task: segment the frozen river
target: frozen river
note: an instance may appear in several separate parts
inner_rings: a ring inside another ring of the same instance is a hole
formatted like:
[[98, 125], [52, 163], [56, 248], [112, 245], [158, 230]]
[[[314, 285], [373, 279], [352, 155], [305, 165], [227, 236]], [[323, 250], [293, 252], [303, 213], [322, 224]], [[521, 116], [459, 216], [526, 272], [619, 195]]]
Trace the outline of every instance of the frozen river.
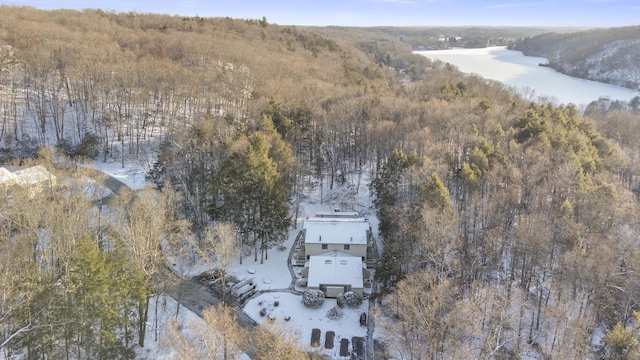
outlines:
[[617, 86], [576, 78], [559, 73], [548, 67], [539, 66], [540, 63], [547, 63], [547, 58], [524, 56], [521, 52], [506, 49], [506, 47], [493, 47], [480, 49], [469, 49], [457, 48], [446, 50], [415, 51], [415, 53], [425, 56], [433, 60], [439, 60], [450, 63], [464, 73], [477, 74], [485, 78], [499, 81], [515, 89], [521, 94], [535, 99], [541, 97], [546, 98], [558, 104], [572, 103], [581, 107], [601, 97], [628, 101], [639, 93], [632, 90]]

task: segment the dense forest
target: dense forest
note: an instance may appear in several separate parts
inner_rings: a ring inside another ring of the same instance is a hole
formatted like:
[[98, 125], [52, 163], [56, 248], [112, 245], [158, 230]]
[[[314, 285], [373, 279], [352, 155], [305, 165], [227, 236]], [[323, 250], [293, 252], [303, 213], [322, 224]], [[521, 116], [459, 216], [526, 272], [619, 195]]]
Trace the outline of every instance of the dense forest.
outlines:
[[559, 33], [553, 32], [527, 37], [512, 45], [513, 49], [521, 51], [526, 55], [547, 57], [549, 61], [549, 66], [560, 72], [573, 76], [622, 86], [636, 90], [640, 89], [640, 65], [637, 60], [640, 56], [640, 27], [636, 26], [600, 29], [570, 33]]
[[[264, 261], [281, 240], [305, 188], [324, 179], [331, 186], [348, 181], [346, 174], [370, 174], [384, 251], [376, 272], [377, 326], [386, 328], [386, 344], [375, 357], [416, 359], [521, 358], [636, 358], [640, 352], [637, 315], [640, 298], [640, 113], [636, 102], [595, 101], [585, 109], [527, 101], [495, 82], [457, 72], [451, 66], [414, 55], [409, 45], [389, 34], [379, 35], [354, 29], [330, 29], [333, 35], [269, 23], [268, 19], [196, 18], [98, 11], [41, 11], [26, 7], [0, 6], [0, 162], [9, 165], [43, 164], [60, 179], [59, 186], [35, 195], [16, 188], [0, 193], [0, 350], [7, 358], [132, 358], [144, 344], [149, 298], [163, 289], [156, 280], [167, 251], [192, 238], [195, 247], [219, 253], [225, 241], [213, 225], [230, 224], [241, 240], [236, 246], [251, 250], [256, 261]], [[241, 350], [260, 358], [300, 358], [301, 351], [259, 330], [250, 342], [240, 329], [225, 327], [235, 317], [224, 308], [206, 313], [205, 320], [223, 336], [190, 356], [202, 359], [252, 343]], [[156, 189], [112, 196], [75, 165], [88, 159], [145, 162]], [[180, 334], [168, 346], [180, 347]]]

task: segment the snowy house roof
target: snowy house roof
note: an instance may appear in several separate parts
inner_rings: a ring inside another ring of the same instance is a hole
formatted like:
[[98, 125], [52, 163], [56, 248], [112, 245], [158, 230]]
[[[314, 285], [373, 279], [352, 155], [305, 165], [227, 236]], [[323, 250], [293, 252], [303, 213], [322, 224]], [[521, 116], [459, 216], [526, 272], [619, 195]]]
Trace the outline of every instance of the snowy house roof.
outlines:
[[366, 244], [368, 231], [370, 227], [368, 220], [364, 218], [356, 218], [342, 217], [334, 218], [322, 217], [306, 218], [303, 225], [305, 233], [305, 243], [350, 244]]
[[310, 257], [309, 263], [308, 286], [316, 288], [323, 284], [326, 285], [350, 285], [354, 288], [363, 288], [363, 263], [361, 257], [354, 256], [338, 251], [332, 251], [325, 254]]
[[14, 173], [16, 177], [16, 184], [23, 186], [28, 186], [36, 184], [41, 182], [48, 181], [55, 181], [55, 176], [50, 173], [45, 167], [41, 165], [36, 166], [20, 170], [19, 170]]
[[325, 211], [317, 212], [314, 217], [323, 218], [358, 218], [359, 216], [358, 212], [342, 212], [337, 210], [332, 212], [330, 211]]
[[0, 184], [5, 185], [11, 185], [15, 183], [16, 181], [17, 176], [13, 173], [7, 169], [3, 167], [0, 167]]

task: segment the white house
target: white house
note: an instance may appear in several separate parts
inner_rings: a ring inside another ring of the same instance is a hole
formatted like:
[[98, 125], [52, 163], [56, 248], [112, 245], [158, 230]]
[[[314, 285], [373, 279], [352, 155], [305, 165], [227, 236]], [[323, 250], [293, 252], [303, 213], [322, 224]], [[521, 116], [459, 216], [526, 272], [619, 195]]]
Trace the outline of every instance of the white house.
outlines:
[[364, 289], [369, 283], [370, 273], [366, 267], [374, 267], [377, 256], [375, 244], [372, 236], [370, 224], [367, 219], [360, 216], [354, 212], [328, 212], [319, 213], [314, 217], [305, 219], [302, 230], [296, 245], [298, 250], [296, 264], [305, 266], [301, 276], [307, 278], [307, 287], [311, 289], [322, 289], [327, 297], [334, 297], [339, 293], [353, 291], [362, 295]]
[[355, 217], [316, 217], [306, 219], [303, 225], [304, 239], [305, 259], [308, 260], [310, 256], [317, 255], [335, 250], [344, 252], [353, 256], [357, 256], [362, 257], [362, 261], [366, 260], [366, 251], [368, 240], [370, 236], [370, 224], [365, 218]]
[[54, 185], [56, 181], [56, 177], [49, 172], [45, 167], [41, 165], [31, 167], [15, 171], [16, 179], [16, 183], [21, 186], [28, 187], [37, 186], [41, 186], [41, 184]]
[[15, 174], [8, 170], [4, 167], [0, 167], [0, 185], [7, 187], [14, 185], [16, 181], [17, 176]]
[[4, 188], [5, 191], [9, 190], [12, 186], [17, 185], [24, 188], [28, 188], [32, 196], [44, 188], [52, 186], [56, 184], [56, 177], [52, 174], [42, 165], [35, 166], [19, 170], [12, 172], [3, 167], [0, 167], [0, 188]]

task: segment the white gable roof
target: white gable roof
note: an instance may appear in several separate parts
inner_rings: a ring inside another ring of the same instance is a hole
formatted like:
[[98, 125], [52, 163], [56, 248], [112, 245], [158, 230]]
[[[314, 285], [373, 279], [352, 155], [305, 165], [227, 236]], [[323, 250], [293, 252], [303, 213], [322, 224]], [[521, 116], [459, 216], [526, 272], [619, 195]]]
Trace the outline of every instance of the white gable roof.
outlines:
[[326, 218], [358, 218], [359, 214], [356, 212], [350, 212], [332, 211], [334, 212], [326, 211], [316, 212], [315, 217]]
[[46, 181], [55, 180], [55, 176], [50, 173], [45, 167], [41, 165], [36, 166], [16, 171], [15, 174], [17, 177], [16, 181], [18, 185], [27, 186]]
[[363, 263], [361, 257], [352, 256], [348, 254], [338, 251], [332, 251], [325, 254], [316, 256], [311, 256], [309, 260], [309, 272], [307, 281], [309, 287], [318, 288], [321, 284], [330, 285], [350, 285], [354, 288], [363, 288]]
[[16, 182], [16, 180], [17, 176], [13, 173], [7, 169], [3, 167], [0, 167], [0, 184], [5, 184], [10, 185]]
[[306, 218], [302, 227], [305, 231], [305, 243], [309, 243], [345, 244], [367, 244], [367, 232], [370, 228], [369, 222], [364, 218], [324, 218]]

